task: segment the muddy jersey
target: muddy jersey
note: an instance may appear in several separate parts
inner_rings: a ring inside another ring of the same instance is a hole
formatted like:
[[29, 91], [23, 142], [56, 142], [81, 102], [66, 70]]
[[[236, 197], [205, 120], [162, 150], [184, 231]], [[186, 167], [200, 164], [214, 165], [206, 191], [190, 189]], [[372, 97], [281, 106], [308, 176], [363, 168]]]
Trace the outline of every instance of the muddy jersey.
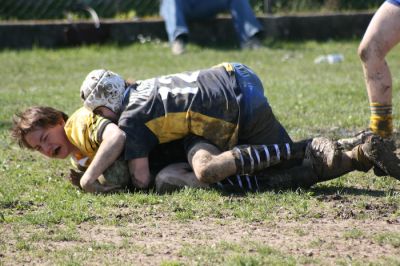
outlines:
[[124, 107], [119, 122], [120, 128], [126, 132], [125, 160], [149, 156], [149, 152], [157, 145], [181, 139], [190, 134], [194, 134], [205, 138], [223, 150], [233, 147], [237, 142], [240, 110], [238, 99], [241, 93], [239, 89], [231, 65], [226, 65], [198, 71], [181, 73], [144, 80], [139, 82], [135, 88], [131, 88], [124, 102]]
[[94, 157], [99, 147], [102, 140], [102, 135], [105, 128], [111, 121], [95, 114], [86, 108], [82, 107], [70, 116], [65, 125], [64, 129], [69, 140], [74, 146], [78, 148], [80, 152], [73, 154], [71, 158], [71, 162], [73, 166], [81, 170], [88, 167], [90, 163]]

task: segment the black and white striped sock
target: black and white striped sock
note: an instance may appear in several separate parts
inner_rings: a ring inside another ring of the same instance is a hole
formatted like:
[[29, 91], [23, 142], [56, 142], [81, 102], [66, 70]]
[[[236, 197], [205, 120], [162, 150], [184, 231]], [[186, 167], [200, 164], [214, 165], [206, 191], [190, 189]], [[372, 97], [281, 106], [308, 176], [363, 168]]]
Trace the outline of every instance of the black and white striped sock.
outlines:
[[234, 156], [237, 169], [237, 174], [244, 175], [253, 173], [269, 167], [278, 164], [283, 161], [303, 159], [304, 157], [306, 148], [309, 142], [308, 140], [294, 143], [275, 144], [267, 145], [244, 145], [236, 146], [232, 151]]

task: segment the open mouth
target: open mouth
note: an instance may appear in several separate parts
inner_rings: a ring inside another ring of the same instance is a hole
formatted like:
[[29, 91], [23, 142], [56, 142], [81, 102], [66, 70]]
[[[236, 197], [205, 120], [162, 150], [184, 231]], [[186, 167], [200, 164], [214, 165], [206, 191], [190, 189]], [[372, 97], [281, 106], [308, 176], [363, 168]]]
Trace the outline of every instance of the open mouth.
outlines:
[[56, 156], [60, 153], [61, 147], [57, 147], [53, 152], [53, 156]]

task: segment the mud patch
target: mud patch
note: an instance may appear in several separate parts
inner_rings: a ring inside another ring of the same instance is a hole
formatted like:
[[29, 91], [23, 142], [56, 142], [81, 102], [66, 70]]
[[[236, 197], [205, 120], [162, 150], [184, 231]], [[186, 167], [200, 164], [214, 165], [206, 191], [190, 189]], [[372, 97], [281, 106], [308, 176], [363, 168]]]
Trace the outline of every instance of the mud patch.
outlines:
[[[396, 203], [374, 202], [360, 202], [354, 199], [354, 197], [336, 194], [332, 195], [322, 195], [315, 197], [320, 201], [328, 203], [329, 208], [332, 212], [333, 215], [327, 215], [336, 219], [343, 219], [345, 220], [354, 218], [357, 219], [365, 219], [366, 217], [373, 220], [378, 219], [388, 220], [391, 217], [396, 214], [399, 209], [399, 205]], [[397, 219], [392, 219], [392, 223], [397, 223]]]
[[[380, 234], [398, 234], [400, 230], [400, 224], [389, 224], [384, 221], [362, 221], [349, 219], [318, 219], [305, 222], [256, 222], [246, 223], [233, 219], [203, 219], [186, 223], [156, 219], [142, 223], [132, 223], [122, 226], [109, 226], [87, 223], [79, 225], [76, 229], [79, 239], [70, 241], [46, 241], [40, 240], [32, 244], [42, 254], [40, 258], [34, 256], [32, 251], [17, 250], [16, 238], [11, 227], [5, 226], [1, 233], [10, 244], [1, 252], [4, 263], [17, 263], [27, 261], [33, 264], [51, 264], [55, 262], [55, 257], [50, 254], [71, 254], [80, 258], [85, 258], [85, 263], [90, 264], [115, 263], [131, 263], [143, 265], [159, 265], [165, 261], [177, 261], [190, 264], [203, 263], [202, 258], [216, 260], [208, 262], [217, 264], [221, 261], [205, 253], [213, 254], [218, 251], [218, 258], [227, 255], [228, 246], [236, 245], [240, 247], [240, 254], [252, 254], [256, 256], [259, 249], [263, 247], [272, 249], [301, 261], [311, 258], [324, 264], [336, 264], [343, 261], [356, 262], [375, 262], [383, 258], [400, 258], [400, 249], [389, 245], [383, 245], [375, 240], [374, 236]], [[23, 231], [18, 237], [28, 239], [38, 230], [46, 231], [46, 229], [31, 226]], [[360, 233], [356, 235], [350, 235], [355, 230]]]

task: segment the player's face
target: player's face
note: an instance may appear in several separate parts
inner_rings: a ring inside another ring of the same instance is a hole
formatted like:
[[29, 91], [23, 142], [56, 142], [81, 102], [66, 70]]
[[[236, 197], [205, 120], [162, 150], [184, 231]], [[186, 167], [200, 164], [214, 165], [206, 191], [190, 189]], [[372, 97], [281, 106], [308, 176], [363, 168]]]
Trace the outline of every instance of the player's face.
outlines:
[[62, 119], [57, 125], [46, 128], [38, 128], [26, 134], [25, 139], [28, 144], [35, 150], [41, 153], [50, 158], [64, 159], [72, 152], [73, 152], [75, 148], [68, 139], [65, 133], [64, 128], [65, 123]]
[[103, 106], [99, 106], [101, 107], [97, 107], [93, 112], [96, 114], [106, 118], [114, 122], [118, 121], [118, 117], [115, 112], [114, 112], [108, 108]]

